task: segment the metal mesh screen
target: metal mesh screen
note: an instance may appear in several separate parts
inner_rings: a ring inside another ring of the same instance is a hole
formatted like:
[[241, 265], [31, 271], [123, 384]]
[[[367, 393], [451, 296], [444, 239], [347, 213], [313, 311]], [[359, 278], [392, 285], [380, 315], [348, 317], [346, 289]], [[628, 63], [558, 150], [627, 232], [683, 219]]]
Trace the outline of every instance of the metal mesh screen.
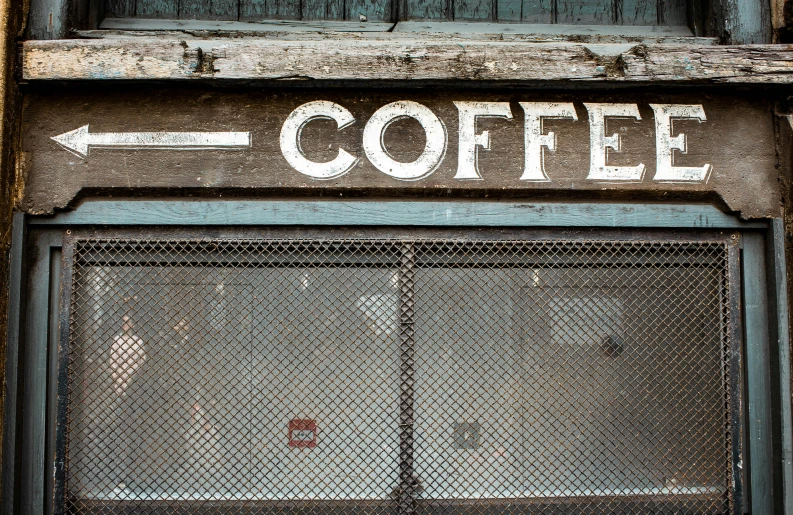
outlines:
[[725, 513], [730, 511], [730, 320], [727, 245], [714, 241], [558, 240], [462, 240], [428, 239], [154, 241], [97, 239], [75, 241], [72, 269], [63, 510], [78, 513], [376, 513], [456, 515], [466, 513]]

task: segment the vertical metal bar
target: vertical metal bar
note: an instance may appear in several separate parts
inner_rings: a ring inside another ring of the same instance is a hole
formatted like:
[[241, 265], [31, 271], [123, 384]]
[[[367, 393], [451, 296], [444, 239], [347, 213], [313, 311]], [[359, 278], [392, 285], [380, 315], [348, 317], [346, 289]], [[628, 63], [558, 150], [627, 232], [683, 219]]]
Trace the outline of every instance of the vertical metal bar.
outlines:
[[728, 329], [728, 334], [730, 351], [729, 362], [730, 400], [729, 421], [731, 432], [731, 476], [730, 480], [733, 491], [731, 513], [742, 513], [744, 502], [743, 428], [743, 373], [742, 354], [743, 342], [742, 319], [740, 310], [741, 288], [740, 261], [740, 253], [737, 234], [732, 243], [728, 247], [728, 268], [727, 273], [728, 299], [730, 314], [730, 323]]
[[778, 483], [781, 487], [778, 498], [782, 501], [782, 513], [793, 513], [793, 424], [791, 420], [790, 351], [788, 300], [785, 253], [785, 236], [784, 219], [779, 218], [772, 220], [769, 232], [770, 243], [768, 253], [771, 260], [770, 266], [773, 271], [773, 284], [769, 295], [771, 307], [771, 314], [776, 344], [777, 367], [776, 374], [779, 404], [775, 409], [778, 420], [776, 432], [779, 436], [779, 452], [775, 453], [777, 460], [776, 466], [780, 475]]
[[17, 405], [21, 308], [23, 304], [24, 294], [22, 286], [25, 233], [25, 216], [21, 213], [14, 213], [12, 221], [12, 232], [9, 265], [7, 338], [5, 373], [6, 390], [4, 411], [2, 469], [2, 514], [10, 515], [16, 512], [15, 507], [16, 488], [15, 481], [17, 461], [15, 458], [17, 450]]
[[769, 332], [768, 327], [768, 309], [764, 252], [764, 238], [762, 234], [748, 232], [744, 235], [743, 270], [743, 290], [745, 317], [746, 359], [746, 370], [747, 392], [750, 474], [751, 513], [759, 514], [773, 513], [773, 498], [772, 494], [773, 476], [773, 457], [771, 407]]
[[414, 432], [415, 414], [414, 410], [415, 362], [415, 248], [413, 243], [406, 243], [401, 247], [400, 264], [400, 312], [399, 327], [400, 349], [400, 395], [399, 438], [400, 454], [399, 458], [400, 482], [398, 500], [398, 515], [412, 515], [415, 509], [414, 444]]
[[52, 497], [53, 501], [53, 514], [58, 515], [64, 513], [66, 471], [65, 466], [68, 395], [69, 338], [71, 326], [71, 301], [74, 253], [74, 241], [68, 230], [64, 239], [61, 260], [61, 283], [58, 314], [59, 320], [59, 332], [57, 336], [57, 371], [56, 375], [57, 393], [55, 420], [54, 449], [54, 488]]
[[44, 505], [45, 513], [53, 513], [53, 507], [54, 475], [55, 457], [55, 428], [57, 409], [57, 372], [58, 362], [59, 322], [61, 277], [61, 249], [52, 249], [50, 257], [50, 271], [48, 338], [47, 406], [46, 423]]

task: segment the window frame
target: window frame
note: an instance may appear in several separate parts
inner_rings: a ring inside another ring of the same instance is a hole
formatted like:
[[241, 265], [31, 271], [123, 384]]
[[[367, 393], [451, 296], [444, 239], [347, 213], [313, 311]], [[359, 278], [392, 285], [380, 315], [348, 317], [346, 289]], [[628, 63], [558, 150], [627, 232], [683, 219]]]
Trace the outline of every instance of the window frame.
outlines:
[[744, 335], [744, 402], [748, 409], [743, 425], [750, 462], [741, 463], [748, 488], [751, 513], [771, 513], [791, 492], [773, 487], [782, 484], [790, 472], [789, 452], [790, 446], [790, 405], [778, 399], [790, 398], [788, 333], [784, 257], [784, 227], [781, 219], [767, 221], [742, 221], [707, 205], [641, 204], [591, 204], [470, 202], [262, 201], [87, 201], [71, 212], [53, 216], [14, 215], [8, 332], [6, 431], [3, 466], [3, 512], [30, 514], [53, 510], [53, 497], [45, 494], [54, 487], [54, 475], [62, 463], [54, 463], [50, 474], [44, 462], [54, 449], [45, 436], [54, 429], [56, 403], [47, 400], [65, 396], [65, 381], [46, 381], [65, 370], [57, 370], [58, 343], [70, 328], [65, 314], [57, 309], [67, 292], [58, 282], [65, 237], [76, 227], [105, 227], [145, 232], [151, 226], [279, 227], [324, 226], [409, 226], [442, 229], [474, 227], [505, 228], [519, 227], [617, 229], [621, 228], [698, 229], [722, 230], [740, 242]]

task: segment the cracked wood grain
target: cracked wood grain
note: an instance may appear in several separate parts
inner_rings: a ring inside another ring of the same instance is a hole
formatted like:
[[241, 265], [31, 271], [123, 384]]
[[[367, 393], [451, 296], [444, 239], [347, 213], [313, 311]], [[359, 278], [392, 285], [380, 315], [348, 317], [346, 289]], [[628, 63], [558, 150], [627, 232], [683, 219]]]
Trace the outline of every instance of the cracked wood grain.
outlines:
[[534, 81], [698, 82], [723, 83], [793, 83], [793, 45], [710, 46], [642, 45], [593, 45], [565, 43], [528, 44], [470, 41], [447, 42], [412, 40], [346, 40], [340, 37], [330, 46], [326, 41], [206, 40], [178, 40], [144, 39], [27, 41], [22, 46], [22, 74], [24, 80], [109, 80], [210, 79], [270, 80], [303, 78], [307, 80], [481, 80], [507, 82]]

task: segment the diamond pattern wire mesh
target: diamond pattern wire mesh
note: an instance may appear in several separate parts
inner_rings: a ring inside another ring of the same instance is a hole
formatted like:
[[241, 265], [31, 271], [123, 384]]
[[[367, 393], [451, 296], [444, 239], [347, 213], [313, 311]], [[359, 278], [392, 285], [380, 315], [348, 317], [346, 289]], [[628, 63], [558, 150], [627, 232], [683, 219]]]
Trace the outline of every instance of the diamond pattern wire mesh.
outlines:
[[579, 240], [575, 241], [401, 239], [164, 241], [95, 239], [75, 242], [72, 283], [64, 510], [75, 513], [463, 514], [468, 513], [726, 513], [730, 511], [729, 315], [726, 244], [704, 241]]

